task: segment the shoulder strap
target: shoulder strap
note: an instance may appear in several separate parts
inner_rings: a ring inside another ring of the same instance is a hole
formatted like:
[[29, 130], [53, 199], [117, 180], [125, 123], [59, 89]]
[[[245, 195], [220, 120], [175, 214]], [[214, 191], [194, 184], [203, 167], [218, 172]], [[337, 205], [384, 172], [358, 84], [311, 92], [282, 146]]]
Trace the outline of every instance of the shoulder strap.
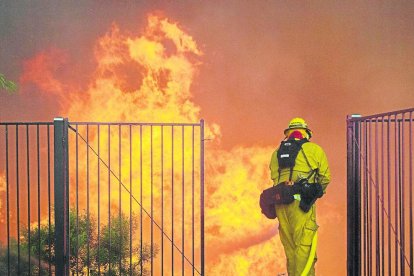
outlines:
[[313, 170], [312, 166], [311, 166], [309, 161], [305, 153], [305, 152], [301, 146], [301, 149], [300, 149], [304, 156], [306, 162], [310, 169]]
[[[313, 174], [318, 172], [319, 169], [318, 168], [314, 169], [312, 167], [305, 153], [305, 152], [301, 146], [301, 151], [303, 154], [307, 164], [311, 170], [311, 172], [309, 176], [307, 177], [308, 181], [312, 176]], [[316, 178], [318, 178], [317, 175]], [[316, 182], [318, 182], [317, 180]]]

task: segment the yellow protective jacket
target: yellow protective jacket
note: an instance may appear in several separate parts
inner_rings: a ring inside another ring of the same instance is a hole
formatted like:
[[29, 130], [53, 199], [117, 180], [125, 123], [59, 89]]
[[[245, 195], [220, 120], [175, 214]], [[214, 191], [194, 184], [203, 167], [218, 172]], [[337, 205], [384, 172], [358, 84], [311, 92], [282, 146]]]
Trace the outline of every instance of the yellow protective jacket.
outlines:
[[[312, 142], [307, 142], [302, 145], [303, 152], [301, 149], [299, 152], [296, 159], [294, 169], [293, 167], [292, 181], [296, 181], [301, 178], [307, 178], [310, 174], [312, 170], [319, 169], [318, 174], [314, 174], [308, 182], [313, 183], [319, 182], [322, 186], [325, 194], [326, 188], [330, 181], [330, 171], [327, 158], [325, 153], [322, 148], [318, 145]], [[284, 182], [289, 180], [290, 170], [289, 168], [282, 169], [279, 176], [279, 169], [277, 154], [278, 148], [273, 153], [271, 159], [270, 165], [271, 175], [274, 185]], [[304, 152], [309, 162], [311, 169], [305, 159]]]

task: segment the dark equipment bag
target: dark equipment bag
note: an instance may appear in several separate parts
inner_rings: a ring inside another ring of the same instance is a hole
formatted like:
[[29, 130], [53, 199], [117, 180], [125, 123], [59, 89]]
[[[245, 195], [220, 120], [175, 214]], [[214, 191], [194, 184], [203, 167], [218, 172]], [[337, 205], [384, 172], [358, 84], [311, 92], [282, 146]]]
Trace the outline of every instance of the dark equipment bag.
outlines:
[[299, 205], [300, 209], [306, 213], [308, 212], [317, 199], [322, 197], [323, 195], [323, 189], [320, 183], [310, 183], [309, 184], [308, 179], [303, 179], [299, 181], [297, 185], [299, 185], [300, 189], [301, 200]]
[[259, 203], [261, 208], [261, 212], [269, 219], [274, 219], [278, 216], [276, 216], [275, 206], [282, 204], [291, 204], [294, 200], [292, 189], [291, 187], [283, 183], [277, 185], [264, 190], [261, 194]]

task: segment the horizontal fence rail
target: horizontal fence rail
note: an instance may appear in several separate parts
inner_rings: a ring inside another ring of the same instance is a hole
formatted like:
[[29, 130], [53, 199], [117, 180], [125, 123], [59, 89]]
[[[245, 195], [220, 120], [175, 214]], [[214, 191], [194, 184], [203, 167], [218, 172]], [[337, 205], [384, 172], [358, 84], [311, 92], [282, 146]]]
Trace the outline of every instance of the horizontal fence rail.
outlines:
[[404, 110], [362, 117], [354, 115], [348, 117], [347, 143], [348, 199], [348, 275], [413, 275], [413, 266], [414, 262], [413, 249], [413, 138], [414, 108]]
[[0, 275], [204, 275], [204, 121], [195, 124], [149, 123], [123, 123], [70, 122], [66, 119], [58, 118], [53, 122], [24, 123], [0, 122], [0, 240]]

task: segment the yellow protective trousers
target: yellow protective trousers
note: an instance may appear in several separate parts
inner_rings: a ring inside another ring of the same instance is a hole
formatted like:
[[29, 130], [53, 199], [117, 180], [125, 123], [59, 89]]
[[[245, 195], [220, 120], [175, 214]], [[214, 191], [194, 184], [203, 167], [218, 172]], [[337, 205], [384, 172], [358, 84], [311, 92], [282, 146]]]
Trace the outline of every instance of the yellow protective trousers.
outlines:
[[[283, 244], [287, 260], [288, 276], [301, 276], [304, 269], [308, 261], [311, 249], [312, 241], [318, 228], [316, 221], [316, 209], [315, 203], [307, 213], [303, 212], [299, 207], [299, 200], [294, 200], [290, 205], [276, 205], [276, 211], [279, 222], [279, 233], [282, 244]], [[315, 256], [311, 267], [307, 275], [314, 276], [315, 272], [314, 266], [316, 261], [316, 256]]]

